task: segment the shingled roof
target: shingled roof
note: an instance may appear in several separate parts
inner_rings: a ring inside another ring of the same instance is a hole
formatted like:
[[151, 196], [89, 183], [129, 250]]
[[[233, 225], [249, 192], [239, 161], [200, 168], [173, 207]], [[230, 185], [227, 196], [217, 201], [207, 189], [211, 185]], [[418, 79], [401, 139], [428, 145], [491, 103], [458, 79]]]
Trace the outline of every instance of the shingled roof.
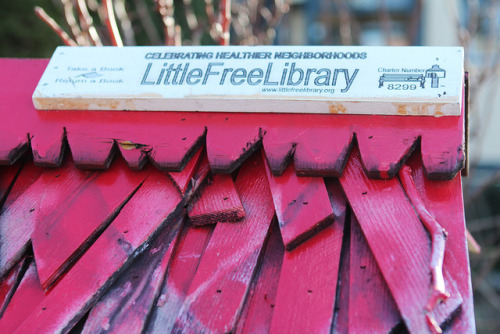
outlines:
[[[399, 116], [200, 113], [180, 112], [36, 111], [30, 98], [48, 60], [1, 59], [0, 66], [0, 162], [6, 166], [0, 167], [0, 332], [157, 332], [320, 333], [378, 333], [395, 331], [422, 333], [437, 330], [432, 321], [454, 333], [469, 333], [475, 331], [466, 241], [460, 171], [464, 165], [464, 116], [431, 117]], [[436, 222], [447, 231], [443, 270], [444, 284], [449, 298], [434, 306], [431, 263], [435, 264], [435, 235], [427, 233]]]

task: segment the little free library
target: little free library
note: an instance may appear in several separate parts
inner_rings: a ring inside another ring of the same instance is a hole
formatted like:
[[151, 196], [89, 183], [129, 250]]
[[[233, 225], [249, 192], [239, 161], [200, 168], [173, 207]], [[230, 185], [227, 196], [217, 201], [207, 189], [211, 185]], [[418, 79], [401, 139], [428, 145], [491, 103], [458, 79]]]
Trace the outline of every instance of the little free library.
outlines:
[[475, 325], [461, 181], [466, 169], [467, 80], [462, 47], [296, 47], [288, 46], [226, 47], [57, 47], [51, 59], [0, 59], [0, 332], [5, 333], [140, 333], [474, 333]]

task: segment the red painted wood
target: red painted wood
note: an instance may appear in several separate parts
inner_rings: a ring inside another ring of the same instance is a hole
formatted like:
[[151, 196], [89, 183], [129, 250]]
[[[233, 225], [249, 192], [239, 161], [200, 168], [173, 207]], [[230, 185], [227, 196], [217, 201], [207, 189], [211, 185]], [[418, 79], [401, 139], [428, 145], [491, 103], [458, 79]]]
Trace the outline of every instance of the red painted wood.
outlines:
[[67, 173], [74, 178], [78, 177], [85, 179], [90, 173], [77, 170], [73, 167], [72, 163], [68, 161], [61, 169], [47, 170], [42, 174], [43, 169], [36, 167], [31, 163], [26, 163], [12, 189], [4, 205], [0, 218], [0, 256], [0, 277], [4, 274], [20, 259], [27, 249], [40, 209], [40, 204], [43, 197], [48, 197], [50, 193], [56, 192], [60, 196], [65, 197], [75, 189], [60, 181], [60, 186], [53, 185], [53, 179], [62, 173]]
[[208, 165], [208, 161], [204, 152], [203, 148], [200, 148], [193, 156], [181, 172], [169, 172], [168, 174], [178, 188], [180, 192], [184, 195], [188, 188], [190, 182], [202, 161], [205, 160]]
[[328, 193], [330, 200], [335, 221], [340, 222], [345, 222], [347, 211], [347, 199], [341, 186], [338, 178], [325, 178], [325, 183]]
[[284, 122], [280, 127], [270, 127], [265, 130], [266, 132], [263, 138], [263, 145], [266, 155], [269, 167], [273, 175], [280, 176], [292, 160], [294, 155], [297, 141], [304, 129], [299, 126], [289, 126]]
[[418, 137], [418, 133], [413, 133], [405, 129], [384, 127], [380, 125], [376, 127], [359, 127], [356, 136], [361, 157], [365, 169], [368, 176], [374, 178], [391, 178], [395, 176], [404, 162], [409, 157], [416, 146]]
[[80, 168], [97, 169], [107, 169], [110, 165], [114, 157], [114, 140], [100, 137], [99, 133], [94, 133], [95, 129], [91, 128], [81, 132], [74, 132], [68, 128], [67, 133], [67, 137], [75, 165]]
[[286, 169], [281, 176], [274, 176], [266, 163], [266, 170], [276, 212], [279, 223], [284, 244], [287, 250], [291, 250], [307, 240], [329, 225], [333, 223], [333, 213], [324, 182], [323, 178], [317, 177], [299, 177], [295, 174], [295, 170], [293, 164]]
[[59, 167], [63, 160], [65, 144], [64, 141], [66, 136], [64, 129], [57, 125], [53, 126], [48, 126], [42, 131], [37, 132], [37, 135], [31, 137], [31, 146], [35, 165], [47, 167]]
[[145, 248], [161, 227], [176, 220], [180, 213], [184, 204], [177, 190], [167, 176], [157, 171], [151, 171], [150, 175], [112, 223], [65, 276], [57, 284], [21, 323], [12, 324], [13, 319], [4, 317], [0, 321], [0, 332], [9, 325], [16, 329], [15, 333], [53, 332], [68, 331], [88, 311], [91, 306], [116, 279], [123, 271]]
[[336, 222], [333, 226], [328, 227], [322, 232], [307, 241], [292, 251], [285, 253], [283, 261], [270, 333], [330, 333], [333, 321], [341, 249], [342, 243], [344, 222]]
[[263, 135], [259, 127], [242, 125], [232, 121], [235, 117], [233, 115], [225, 117], [227, 120], [220, 124], [211, 126], [207, 133], [206, 144], [208, 157], [212, 171], [216, 173], [231, 173], [242, 164], [243, 161], [258, 149]]
[[[340, 181], [352, 208], [361, 226], [363, 233], [401, 313], [403, 319], [409, 331], [419, 333], [429, 332], [424, 311], [430, 291], [430, 242], [425, 230], [406, 196], [400, 183], [396, 178], [385, 180], [373, 180], [368, 178], [363, 170], [359, 156], [359, 152], [355, 150], [351, 155]], [[440, 325], [454, 314], [463, 301], [452, 280], [447, 280], [447, 288], [451, 295], [450, 299], [437, 307], [432, 314]]]
[[0, 317], [2, 316], [5, 310], [9, 304], [13, 295], [17, 288], [28, 266], [31, 259], [25, 258], [17, 263], [9, 272], [8, 274], [3, 277], [0, 281]]
[[402, 320], [397, 307], [384, 279], [381, 274], [373, 256], [362, 234], [359, 224], [353, 215], [351, 222], [350, 250], [349, 289], [349, 319], [348, 323], [349, 333], [390, 333], [398, 324], [402, 324]]
[[408, 162], [412, 169], [412, 176], [421, 197], [427, 209], [448, 233], [445, 252], [444, 263], [444, 269], [450, 274], [462, 296], [463, 300], [461, 312], [452, 323], [450, 332], [463, 333], [470, 333], [475, 332], [475, 323], [469, 259], [465, 237], [466, 232], [462, 190], [461, 176], [457, 175], [452, 181], [438, 181], [430, 180], [424, 176], [424, 171], [422, 166], [420, 157], [417, 153]]
[[150, 159], [154, 165], [161, 169], [168, 171], [181, 172], [185, 166], [193, 155], [199, 150], [205, 137], [205, 126], [186, 126], [182, 127], [170, 126], [165, 128], [161, 129], [162, 133], [154, 134], [149, 137], [153, 144], [150, 154]]
[[9, 193], [4, 203], [4, 210], [8, 208], [11, 204], [15, 202], [19, 196], [20, 196], [46, 171], [44, 168], [36, 167], [32, 161], [28, 160], [21, 163], [19, 163], [9, 168], [13, 168], [17, 165], [19, 173], [13, 181], [12, 188]]
[[159, 294], [165, 275], [173, 253], [177, 238], [185, 217], [181, 216], [178, 220], [165, 228], [147, 251], [140, 255], [110, 288], [106, 294], [100, 299], [92, 309], [85, 323], [82, 333], [98, 333], [102, 332], [127, 333], [138, 333], [143, 332], [147, 324], [146, 322]]
[[[87, 179], [82, 184], [80, 179], [76, 179], [77, 187], [74, 192], [61, 197], [60, 193], [56, 203], [51, 197], [47, 206], [45, 203], [45, 195], [32, 238], [32, 242], [39, 276], [42, 285], [45, 289], [52, 284], [62, 274], [69, 269], [71, 265], [92, 243], [109, 224], [141, 183], [148, 175], [148, 171], [138, 172], [130, 170], [123, 162], [117, 160], [110, 169], [102, 172], [96, 172], [93, 177]], [[60, 176], [52, 179], [52, 184], [67, 181]]]
[[[353, 133], [367, 133], [379, 129], [390, 129], [396, 143], [419, 135], [422, 139], [423, 162], [429, 177], [451, 179], [464, 164], [464, 148], [463, 117], [443, 117], [342, 115], [258, 114], [213, 113], [159, 112], [85, 111], [76, 113], [72, 111], [35, 111], [31, 101], [31, 95], [46, 65], [48, 60], [27, 60], [1, 59], [0, 69], [4, 74], [0, 80], [0, 87], [10, 87], [0, 92], [0, 99], [4, 102], [0, 108], [0, 162], [11, 163], [27, 149], [28, 135], [32, 138], [48, 138], [46, 132], [66, 128], [71, 141], [71, 134], [82, 139], [75, 152], [82, 153], [77, 160], [85, 165], [85, 154], [92, 148], [96, 149], [96, 157], [89, 157], [90, 164], [106, 162], [102, 149], [113, 142], [130, 142], [138, 145], [138, 149], [146, 153], [155, 148], [154, 161], [162, 168], [180, 170], [182, 162], [186, 162], [202, 142], [193, 138], [207, 129], [207, 148], [212, 169], [217, 172], [231, 172], [246, 158], [262, 137], [274, 172], [275, 166], [285, 165], [295, 145], [311, 148], [320, 147], [323, 152], [331, 149], [313, 139], [296, 139], [299, 134], [308, 132], [314, 134], [319, 128], [332, 135], [349, 129]], [[331, 163], [330, 157], [312, 152], [309, 160], [304, 160], [307, 166], [326, 166]], [[334, 136], [334, 147], [346, 147], [345, 136]], [[277, 128], [285, 129], [271, 140], [266, 140], [265, 132], [270, 135]], [[179, 143], [185, 137], [195, 143], [189, 148]], [[313, 169], [309, 172], [314, 175], [321, 175], [326, 171]], [[140, 161], [140, 155], [135, 155], [134, 162]], [[314, 162], [313, 157], [320, 158], [320, 163]], [[275, 145], [276, 149], [270, 149], [268, 143]], [[366, 145], [360, 144], [363, 152]]]
[[178, 313], [181, 308], [184, 301], [190, 285], [196, 272], [200, 260], [215, 227], [211, 226], [195, 227], [189, 226], [183, 231], [169, 267], [168, 272], [155, 308], [153, 309], [147, 331], [149, 333], [170, 333], [174, 325]]
[[2, 143], [0, 147], [0, 165], [11, 165], [16, 162], [19, 158], [29, 150], [29, 139], [26, 133], [21, 129], [16, 130], [12, 131], [5, 129], [1, 129], [0, 134], [0, 142]]
[[22, 167], [22, 163], [18, 163], [11, 166], [4, 166], [0, 167], [0, 209], [1, 209], [14, 183], [16, 177], [20, 171]]
[[151, 147], [146, 145], [135, 143], [128, 140], [117, 140], [117, 145], [120, 152], [129, 167], [132, 169], [138, 170], [142, 169], [148, 160], [148, 154], [151, 150]]
[[205, 332], [229, 332], [234, 330], [253, 276], [265, 240], [274, 214], [271, 196], [266, 178], [264, 165], [260, 154], [256, 154], [243, 165], [236, 180], [236, 188], [241, 197], [242, 202], [247, 215], [239, 222], [235, 224], [217, 224], [209, 243], [204, 253], [174, 326], [174, 331]]
[[[350, 219], [346, 219], [344, 225], [344, 232], [339, 265], [339, 274], [337, 286], [335, 309], [332, 330], [335, 333], [344, 334], [348, 334], [349, 312], [349, 303], [350, 295], [349, 297], [350, 275]], [[349, 210], [349, 217], [352, 213]]]
[[189, 220], [194, 225], [198, 225], [213, 224], [219, 222], [238, 221], [246, 215], [238, 193], [233, 182], [231, 175], [225, 174], [214, 174], [207, 184], [201, 190], [199, 199], [195, 201], [189, 213]]
[[347, 158], [352, 146], [352, 139], [353, 135], [352, 131], [349, 127], [332, 129], [328, 127], [318, 127], [304, 132], [297, 143], [294, 158], [296, 172], [298, 175], [321, 176], [333, 176], [337, 177], [341, 175]]
[[262, 263], [253, 281], [251, 289], [245, 301], [245, 306], [239, 319], [235, 333], [265, 333], [269, 332], [274, 309], [276, 302], [276, 294], [279, 281], [282, 262], [285, 251], [278, 224], [274, 222], [271, 228], [271, 232], [265, 250]]
[[0, 319], [0, 328], [3, 333], [13, 333], [19, 324], [23, 322], [30, 313], [35, 309], [37, 305], [43, 301], [45, 297], [45, 293], [40, 284], [37, 273], [35, 261], [31, 261], [21, 281], [3, 315]]

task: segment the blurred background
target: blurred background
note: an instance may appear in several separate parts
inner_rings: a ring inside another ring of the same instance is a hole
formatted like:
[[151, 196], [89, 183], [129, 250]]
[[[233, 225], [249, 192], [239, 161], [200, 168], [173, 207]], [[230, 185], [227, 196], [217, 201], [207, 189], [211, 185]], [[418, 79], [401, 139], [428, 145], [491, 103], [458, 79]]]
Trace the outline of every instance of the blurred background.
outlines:
[[56, 46], [65, 44], [74, 45], [139, 45], [260, 44], [293, 45], [396, 45], [465, 46], [466, 66], [470, 79], [470, 144], [467, 150], [470, 167], [469, 176], [464, 179], [464, 196], [468, 229], [481, 248], [481, 254], [471, 242], [471, 263], [477, 327], [478, 333], [500, 333], [500, 147], [497, 135], [500, 134], [500, 79], [498, 75], [500, 60], [500, 1], [494, 0], [235, 0], [36, 0], [12, 1], [2, 0], [0, 6], [0, 57], [50, 57]]

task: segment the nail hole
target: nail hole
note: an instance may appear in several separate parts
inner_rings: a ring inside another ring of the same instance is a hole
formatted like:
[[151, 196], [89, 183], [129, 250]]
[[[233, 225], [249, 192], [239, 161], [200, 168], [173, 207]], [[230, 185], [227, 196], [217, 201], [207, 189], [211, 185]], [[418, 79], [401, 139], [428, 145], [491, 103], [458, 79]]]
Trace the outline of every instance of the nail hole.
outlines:
[[304, 205], [308, 205], [308, 202], [303, 202]]
[[362, 195], [366, 195], [368, 193], [366, 192], [362, 192]]
[[215, 290], [218, 292], [216, 293], [221, 293], [221, 290], [219, 289]]
[[363, 265], [359, 267], [362, 269], [366, 269], [366, 265]]

